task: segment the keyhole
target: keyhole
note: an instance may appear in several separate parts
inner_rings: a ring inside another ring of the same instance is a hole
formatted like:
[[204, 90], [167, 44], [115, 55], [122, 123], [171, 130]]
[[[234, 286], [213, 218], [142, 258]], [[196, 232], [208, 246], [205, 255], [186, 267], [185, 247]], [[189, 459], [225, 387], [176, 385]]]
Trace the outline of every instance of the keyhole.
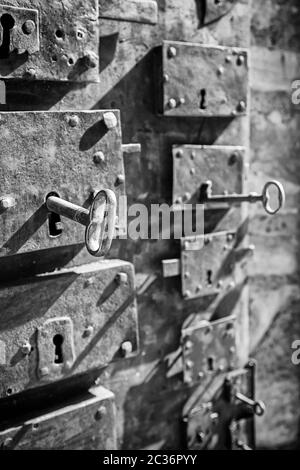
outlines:
[[[55, 238], [59, 237], [62, 233], [63, 232], [61, 219], [60, 215], [53, 212], [49, 212], [48, 217], [48, 222], [49, 236], [53, 238]], [[51, 196], [60, 197], [58, 193], [54, 192], [50, 192], [46, 197], [46, 199]]]
[[0, 47], [0, 59], [4, 59], [9, 57], [10, 49], [10, 39], [11, 31], [15, 25], [15, 21], [13, 17], [9, 14], [3, 14], [0, 20], [3, 30], [3, 37], [2, 44]]
[[54, 363], [57, 364], [61, 364], [64, 362], [63, 357], [63, 352], [62, 347], [64, 340], [63, 336], [59, 334], [58, 334], [54, 336], [53, 341], [53, 342], [55, 346], [55, 352]]
[[201, 89], [200, 92], [200, 109], [205, 110], [207, 108], [206, 101], [206, 89]]
[[213, 371], [214, 369], [214, 358], [212, 357], [208, 357], [207, 360], [208, 371]]
[[213, 276], [212, 270], [208, 270], [207, 273], [207, 283], [208, 285], [212, 285], [213, 281], [212, 283], [212, 274]]

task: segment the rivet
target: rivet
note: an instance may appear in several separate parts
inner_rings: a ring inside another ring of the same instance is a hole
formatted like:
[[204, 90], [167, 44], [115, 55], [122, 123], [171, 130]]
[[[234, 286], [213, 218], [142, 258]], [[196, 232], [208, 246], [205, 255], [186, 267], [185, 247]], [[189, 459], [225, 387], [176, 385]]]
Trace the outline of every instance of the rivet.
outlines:
[[169, 76], [166, 74], [164, 74], [163, 78], [165, 83], [169, 82]]
[[245, 59], [243, 55], [239, 55], [237, 59], [237, 64], [238, 66], [242, 66], [245, 62]]
[[194, 151], [192, 151], [191, 154], [191, 156], [190, 156], [192, 160], [194, 160], [196, 156], [196, 152]]
[[184, 297], [186, 298], [190, 298], [191, 297], [191, 293], [188, 289], [186, 292], [185, 290]]
[[204, 374], [201, 370], [198, 374], [198, 378], [201, 379], [204, 377]]
[[217, 413], [212, 413], [210, 416], [210, 418], [213, 423], [217, 421], [219, 418], [219, 414]]
[[180, 105], [184, 105], [186, 101], [185, 98], [181, 97], [179, 100], [178, 104]]
[[218, 69], [218, 73], [219, 75], [223, 75], [225, 70], [223, 66], [219, 66]]
[[116, 115], [112, 112], [108, 112], [103, 114], [103, 119], [106, 126], [109, 130], [113, 129], [117, 127], [118, 121]]
[[93, 335], [94, 331], [94, 327], [91, 325], [90, 325], [86, 327], [84, 331], [83, 336], [85, 338], [91, 337]]
[[191, 340], [188, 340], [185, 344], [185, 348], [188, 350], [190, 350], [193, 346], [193, 344]]
[[230, 282], [228, 286], [230, 290], [231, 289], [234, 289], [235, 287], [235, 282], [233, 281], [231, 282]]
[[183, 151], [184, 150], [180, 149], [176, 151], [176, 158], [182, 158], [183, 156]]
[[190, 173], [192, 176], [195, 175], [195, 168], [191, 168], [190, 171]]
[[2, 196], [4, 197], [0, 197], [0, 209], [3, 210], [7, 210], [12, 208], [15, 207], [16, 203], [16, 200], [11, 196]]
[[116, 184], [119, 185], [124, 184], [125, 182], [125, 176], [121, 174], [117, 176], [116, 180]]
[[237, 111], [240, 112], [245, 112], [246, 110], [246, 103], [244, 101], [240, 101], [237, 107]]
[[93, 156], [93, 160], [95, 164], [100, 164], [105, 162], [105, 156], [103, 152], [101, 151], [96, 152]]
[[186, 368], [188, 369], [192, 369], [194, 365], [193, 361], [189, 360], [187, 360], [186, 363]]
[[197, 284], [196, 292], [198, 292], [202, 291], [203, 287], [200, 283], [198, 286]]
[[95, 420], [99, 421], [100, 420], [105, 416], [107, 415], [107, 410], [105, 406], [102, 406], [96, 411], [95, 416]]
[[189, 201], [191, 197], [191, 194], [188, 192], [187, 191], [184, 195], [184, 199], [187, 201]]
[[122, 285], [126, 285], [128, 282], [128, 275], [126, 273], [122, 272], [117, 274], [115, 279], [116, 283], [120, 286]]
[[78, 116], [73, 115], [75, 116], [70, 116], [68, 122], [71, 128], [72, 127], [77, 127], [78, 123], [79, 125], [79, 120]]
[[68, 371], [69, 370], [70, 370], [72, 366], [72, 362], [70, 361], [66, 361], [64, 365], [64, 369]]
[[28, 35], [32, 34], [35, 30], [36, 26], [34, 22], [35, 21], [30, 20], [26, 20], [22, 27], [23, 32], [27, 35]]
[[170, 98], [168, 102], [168, 107], [171, 109], [175, 109], [177, 107], [177, 103], [175, 99], [174, 98]]
[[175, 58], [177, 55], [177, 51], [175, 47], [173, 46], [172, 46], [168, 48], [168, 57], [171, 58]]
[[21, 350], [22, 354], [26, 356], [30, 354], [32, 349], [31, 344], [30, 345], [29, 341], [25, 341], [21, 346]]
[[46, 367], [44, 367], [40, 369], [40, 374], [41, 376], [45, 376], [49, 375], [49, 369]]
[[226, 237], [227, 241], [228, 242], [232, 242], [234, 239], [234, 235], [230, 233], [226, 235], [228, 236]]
[[231, 56], [226, 56], [225, 61], [227, 63], [231, 63], [232, 61], [232, 60]]
[[186, 279], [190, 278], [190, 273], [189, 272], [185, 272], [184, 274], [184, 278]]
[[126, 341], [122, 343], [121, 348], [122, 356], [126, 358], [127, 357], [131, 354], [133, 350], [133, 346], [131, 342], [130, 341]]

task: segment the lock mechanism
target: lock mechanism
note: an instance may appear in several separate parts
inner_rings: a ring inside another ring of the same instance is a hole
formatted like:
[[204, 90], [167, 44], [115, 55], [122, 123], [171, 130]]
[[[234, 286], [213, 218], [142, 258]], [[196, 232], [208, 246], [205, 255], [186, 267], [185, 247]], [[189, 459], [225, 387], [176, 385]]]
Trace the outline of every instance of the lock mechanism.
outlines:
[[49, 211], [68, 218], [86, 227], [85, 238], [86, 247], [90, 254], [97, 257], [103, 256], [107, 254], [110, 248], [114, 234], [116, 217], [116, 197], [113, 191], [106, 189], [98, 191], [95, 195], [89, 210], [69, 202], [56, 196], [50, 194], [46, 200], [46, 205]]
[[[210, 181], [205, 182], [200, 188], [199, 203], [218, 203], [235, 204], [244, 202], [251, 203], [261, 202], [266, 212], [271, 215], [275, 215], [284, 205], [285, 201], [285, 192], [283, 187], [281, 183], [275, 180], [266, 183], [262, 191], [262, 194], [252, 193], [248, 194], [216, 195], [212, 195], [212, 182]], [[276, 189], [277, 193], [277, 198], [278, 204], [274, 207], [271, 206], [270, 201], [271, 199], [270, 190], [272, 187]]]

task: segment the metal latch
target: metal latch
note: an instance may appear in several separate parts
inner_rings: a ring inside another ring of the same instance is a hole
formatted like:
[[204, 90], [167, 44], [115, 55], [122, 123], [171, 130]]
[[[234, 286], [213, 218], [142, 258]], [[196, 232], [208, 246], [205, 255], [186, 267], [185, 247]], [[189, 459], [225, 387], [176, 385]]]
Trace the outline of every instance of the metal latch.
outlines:
[[9, 57], [13, 53], [20, 55], [25, 53], [32, 54], [40, 50], [39, 37], [39, 24], [38, 11], [34, 9], [24, 8], [19, 8], [10, 6], [0, 5], [0, 61]]

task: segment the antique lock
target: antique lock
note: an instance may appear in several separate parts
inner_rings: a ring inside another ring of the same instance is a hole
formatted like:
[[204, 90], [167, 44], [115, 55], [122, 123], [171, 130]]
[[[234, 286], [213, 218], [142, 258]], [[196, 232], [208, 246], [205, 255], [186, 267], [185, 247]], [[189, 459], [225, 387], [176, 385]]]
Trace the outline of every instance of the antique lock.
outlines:
[[0, 0], [0, 78], [14, 78], [79, 82], [99, 82], [99, 32], [98, 21], [99, 13], [98, 0], [88, 0], [58, 1], [46, 2], [42, 0]]
[[255, 439], [254, 416], [262, 416], [265, 411], [265, 406], [263, 402], [257, 401], [254, 397], [255, 363], [250, 361], [247, 368], [231, 372], [215, 379], [204, 392], [199, 390], [198, 388], [194, 390], [192, 395], [185, 406], [183, 413], [183, 420], [185, 424], [187, 447], [192, 450], [220, 450], [245, 449], [249, 450], [255, 447]]
[[[84, 111], [82, 112], [38, 112], [0, 113], [0, 131], [1, 145], [0, 168], [0, 219], [0, 256], [12, 255], [21, 252], [81, 243], [85, 240], [88, 251], [94, 256], [103, 256], [109, 249], [112, 237], [124, 230], [124, 220], [120, 212], [120, 202], [125, 194], [125, 182], [121, 131], [119, 111]], [[85, 236], [81, 225], [86, 227]]]
[[246, 49], [224, 47], [220, 46], [207, 46], [193, 43], [169, 41], [164, 41], [162, 47], [161, 54], [158, 54], [156, 72], [158, 76], [158, 88], [157, 92], [158, 100], [158, 112], [166, 116], [208, 117], [212, 116], [233, 117], [243, 115], [247, 112], [248, 100], [248, 57]]
[[116, 450], [116, 416], [115, 397], [113, 393], [102, 386], [92, 388], [83, 394], [74, 397], [62, 403], [60, 402], [43, 411], [34, 410], [24, 416], [20, 415], [3, 429], [3, 422], [0, 428], [0, 450], [81, 450]]
[[101, 261], [48, 274], [45, 274], [1, 286], [0, 291], [1, 316], [0, 333], [0, 397], [8, 396], [58, 380], [100, 369], [115, 361], [134, 356], [138, 349], [137, 310], [135, 296], [134, 270], [132, 264], [116, 260]]
[[[238, 204], [242, 202], [254, 203], [261, 202], [265, 210], [269, 214], [274, 215], [284, 206], [285, 200], [285, 193], [282, 184], [277, 181], [271, 181], [266, 183], [261, 194], [253, 193], [247, 194], [243, 194], [246, 174], [245, 169], [245, 155], [246, 151], [244, 147], [220, 146], [208, 146], [184, 145], [184, 146], [173, 146], [173, 164], [174, 172], [173, 195], [173, 203], [176, 208], [181, 209], [183, 204], [192, 203], [197, 203], [204, 204], [210, 209], [227, 207], [231, 204]], [[277, 204], [273, 208], [270, 202], [271, 198], [270, 191], [272, 189], [276, 190]]]

